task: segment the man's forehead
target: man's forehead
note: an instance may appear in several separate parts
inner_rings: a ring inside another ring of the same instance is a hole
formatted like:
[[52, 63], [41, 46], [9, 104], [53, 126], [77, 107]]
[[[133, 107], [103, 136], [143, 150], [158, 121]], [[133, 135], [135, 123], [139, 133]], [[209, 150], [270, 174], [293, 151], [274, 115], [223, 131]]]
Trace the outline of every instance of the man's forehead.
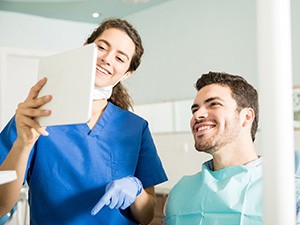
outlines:
[[209, 98], [218, 98], [225, 99], [229, 98], [232, 99], [232, 92], [229, 86], [225, 85], [217, 84], [212, 84], [205, 86], [198, 91], [195, 98], [198, 98], [203, 100], [204, 101]]

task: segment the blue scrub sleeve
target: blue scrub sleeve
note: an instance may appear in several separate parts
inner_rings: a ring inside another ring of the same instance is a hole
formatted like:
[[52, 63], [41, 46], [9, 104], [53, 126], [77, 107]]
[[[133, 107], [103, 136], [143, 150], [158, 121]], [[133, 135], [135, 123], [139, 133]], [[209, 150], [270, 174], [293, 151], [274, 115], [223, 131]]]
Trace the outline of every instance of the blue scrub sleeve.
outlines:
[[0, 135], [0, 163], [2, 164], [9, 152], [13, 145], [13, 144], [17, 137], [17, 135], [15, 123], [15, 117], [12, 117], [11, 119], [1, 132]]
[[135, 176], [139, 178], [143, 184], [144, 188], [152, 186], [159, 184], [168, 180], [161, 161], [159, 157], [153, 140], [149, 129], [148, 123], [145, 120], [145, 125], [142, 136], [141, 149], [139, 157], [139, 159]]
[[[15, 117], [14, 115], [1, 132], [0, 135], [0, 164], [2, 164], [12, 147], [17, 137], [16, 125], [15, 121]], [[26, 172], [25, 171], [24, 184], [26, 182], [29, 166], [32, 158], [33, 152], [34, 151], [32, 151], [29, 157]]]

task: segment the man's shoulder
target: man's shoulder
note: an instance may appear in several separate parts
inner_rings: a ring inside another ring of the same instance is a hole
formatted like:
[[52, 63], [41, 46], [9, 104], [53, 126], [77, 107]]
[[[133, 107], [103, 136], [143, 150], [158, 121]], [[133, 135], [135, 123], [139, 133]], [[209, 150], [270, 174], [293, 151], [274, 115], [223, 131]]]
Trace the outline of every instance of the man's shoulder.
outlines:
[[189, 199], [193, 198], [193, 194], [199, 186], [199, 179], [201, 172], [199, 172], [193, 175], [186, 175], [181, 178], [173, 187], [170, 192], [168, 198], [168, 205], [169, 211], [172, 211], [177, 208]]
[[185, 175], [175, 184], [170, 193], [170, 195], [172, 195], [180, 193], [187, 193], [191, 191], [191, 188], [196, 187], [199, 185], [194, 185], [201, 181], [200, 180], [201, 172], [198, 172], [198, 173], [191, 175]]
[[[201, 180], [202, 171], [200, 171], [194, 174], [189, 175], [185, 175], [176, 183], [172, 189], [181, 189], [179, 188], [186, 189], [183, 187], [188, 187], [189, 185], [193, 185]], [[202, 164], [202, 169], [205, 168], [209, 169], [213, 168], [212, 159], [207, 161]]]
[[200, 171], [195, 174], [189, 175], [185, 175], [180, 179], [178, 183], [188, 183], [193, 182], [199, 179], [200, 175], [201, 175], [201, 171]]

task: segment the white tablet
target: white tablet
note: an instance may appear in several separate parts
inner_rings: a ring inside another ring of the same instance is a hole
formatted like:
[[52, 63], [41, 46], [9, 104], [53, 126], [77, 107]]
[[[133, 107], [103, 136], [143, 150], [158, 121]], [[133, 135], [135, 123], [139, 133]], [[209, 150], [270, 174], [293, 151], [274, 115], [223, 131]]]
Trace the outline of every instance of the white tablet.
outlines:
[[38, 74], [38, 78], [47, 77], [47, 82], [40, 92], [38, 96], [52, 95], [52, 100], [40, 108], [52, 110], [52, 114], [48, 117], [41, 117], [37, 118], [38, 123], [43, 126], [60, 125], [84, 123], [88, 122], [90, 120], [92, 109], [92, 94], [94, 86], [96, 72], [97, 48], [95, 44], [91, 44], [68, 51], [42, 58], [39, 63]]

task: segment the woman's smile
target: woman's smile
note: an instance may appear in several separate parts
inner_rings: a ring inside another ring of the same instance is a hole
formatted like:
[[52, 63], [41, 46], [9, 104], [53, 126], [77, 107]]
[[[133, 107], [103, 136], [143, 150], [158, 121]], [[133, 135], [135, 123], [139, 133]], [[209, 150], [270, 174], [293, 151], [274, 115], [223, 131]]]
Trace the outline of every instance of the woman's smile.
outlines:
[[111, 72], [97, 65], [96, 67], [96, 71], [97, 75], [112, 75]]

